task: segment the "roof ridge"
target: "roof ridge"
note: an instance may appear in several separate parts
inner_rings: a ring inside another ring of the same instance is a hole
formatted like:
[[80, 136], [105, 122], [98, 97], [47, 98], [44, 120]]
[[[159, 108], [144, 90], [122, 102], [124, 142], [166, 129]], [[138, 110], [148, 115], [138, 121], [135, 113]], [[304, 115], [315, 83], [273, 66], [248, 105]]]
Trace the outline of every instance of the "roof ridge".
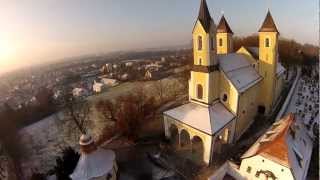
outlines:
[[[286, 141], [286, 137], [291, 126], [294, 121], [294, 116], [292, 113], [287, 116], [287, 117], [284, 118], [288, 118], [282, 121], [285, 121], [280, 124], [285, 123], [286, 123], [284, 127], [281, 128], [280, 132], [275, 134], [273, 138], [268, 142], [263, 144], [260, 144], [258, 145], [262, 147], [254, 154], [264, 153], [262, 154], [267, 154], [273, 157], [276, 155], [272, 154], [271, 153], [271, 152], [267, 150], [277, 150], [282, 147], [279, 147], [279, 143], [281, 143], [281, 144], [285, 151], [284, 153], [279, 156], [283, 156], [281, 158], [277, 157], [274, 158], [276, 158], [280, 161], [285, 163], [288, 167], [290, 164], [290, 163], [285, 161], [289, 161], [288, 156], [289, 158], [288, 149], [288, 145]], [[277, 151], [276, 154], [277, 155], [282, 152]], [[286, 154], [286, 157], [283, 157], [284, 154]], [[269, 128], [268, 131], [270, 130]]]

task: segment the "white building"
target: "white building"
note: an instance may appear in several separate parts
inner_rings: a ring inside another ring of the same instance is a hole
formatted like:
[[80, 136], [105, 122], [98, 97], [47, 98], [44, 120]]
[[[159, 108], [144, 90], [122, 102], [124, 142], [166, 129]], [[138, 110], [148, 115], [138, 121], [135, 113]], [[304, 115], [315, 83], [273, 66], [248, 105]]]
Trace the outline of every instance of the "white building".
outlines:
[[126, 62], [125, 65], [126, 67], [130, 67], [133, 66], [133, 62]]
[[97, 93], [98, 93], [102, 92], [105, 86], [103, 83], [98, 82], [94, 81], [93, 87], [93, 91]]
[[114, 86], [118, 84], [118, 81], [115, 79], [105, 78], [101, 78], [101, 83], [102, 83], [107, 86], [110, 87]]
[[69, 177], [73, 180], [117, 180], [117, 173], [118, 169], [115, 158], [116, 157], [114, 152], [110, 150], [106, 150], [95, 146], [93, 139], [88, 135], [82, 135], [79, 142], [81, 151], [81, 155], [76, 167], [74, 171]]
[[88, 93], [87, 92], [85, 89], [81, 88], [74, 88], [72, 91], [72, 93], [74, 97], [79, 97], [84, 96]]
[[266, 179], [289, 180], [305, 180], [308, 172], [313, 146], [313, 142], [307, 134], [307, 130], [303, 124], [295, 120], [295, 116], [292, 114], [289, 115], [274, 123], [268, 131], [260, 137], [256, 143], [242, 156], [242, 160], [239, 172], [249, 179]]
[[263, 134], [249, 149], [242, 157], [240, 168], [235, 164], [228, 161], [217, 170], [215, 171], [213, 175], [208, 178], [210, 180], [223, 180], [227, 179], [244, 180], [299, 180], [305, 180], [308, 172], [312, 151], [312, 146], [313, 146], [311, 138], [307, 135], [307, 131], [303, 124], [296, 121], [293, 114], [289, 114], [289, 115], [278, 121], [273, 124], [266, 133]]

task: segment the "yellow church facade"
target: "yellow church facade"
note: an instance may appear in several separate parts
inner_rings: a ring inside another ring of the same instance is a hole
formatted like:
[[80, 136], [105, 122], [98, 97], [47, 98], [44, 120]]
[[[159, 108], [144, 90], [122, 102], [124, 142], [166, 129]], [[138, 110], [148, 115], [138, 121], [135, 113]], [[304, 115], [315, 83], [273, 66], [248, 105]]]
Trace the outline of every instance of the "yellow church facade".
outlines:
[[238, 140], [241, 136], [249, 127], [252, 123], [257, 113], [270, 113], [282, 89], [284, 73], [285, 70], [278, 61], [278, 37], [279, 33], [269, 11], [259, 31], [259, 47], [242, 47], [238, 50], [234, 52], [232, 40], [233, 33], [224, 16], [221, 19], [217, 27], [210, 14], [205, 0], [201, 0], [199, 15], [192, 32], [193, 44], [194, 64], [191, 70], [191, 76], [189, 80], [189, 103], [164, 112], [164, 120], [165, 136], [169, 139], [177, 141], [179, 147], [190, 147], [190, 152], [199, 156], [201, 160], [207, 164], [211, 164], [220, 153], [222, 153], [224, 148]]

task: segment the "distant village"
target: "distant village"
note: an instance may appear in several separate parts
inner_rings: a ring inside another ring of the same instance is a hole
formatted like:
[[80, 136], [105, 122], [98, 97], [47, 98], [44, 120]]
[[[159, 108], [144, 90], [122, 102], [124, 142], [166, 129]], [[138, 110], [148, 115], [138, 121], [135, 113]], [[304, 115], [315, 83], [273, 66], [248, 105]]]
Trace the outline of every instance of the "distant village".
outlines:
[[72, 88], [72, 92], [74, 96], [82, 96], [84, 97], [104, 92], [109, 88], [128, 81], [140, 81], [157, 80], [176, 73], [180, 73], [189, 69], [188, 63], [189, 63], [191, 57], [188, 51], [177, 51], [174, 55], [170, 55], [158, 57], [153, 57], [142, 59], [120, 60], [111, 60], [111, 62], [101, 63], [103, 62], [90, 62], [83, 63], [79, 62], [72, 65], [66, 65], [66, 67], [59, 66], [59, 69], [51, 69], [44, 73], [35, 71], [28, 72], [24, 75], [14, 80], [4, 78], [0, 86], [0, 92], [2, 92], [0, 98], [0, 105], [6, 104], [15, 109], [19, 109], [28, 106], [36, 105], [42, 93], [52, 93], [54, 99], [58, 99], [66, 88], [67, 87]]

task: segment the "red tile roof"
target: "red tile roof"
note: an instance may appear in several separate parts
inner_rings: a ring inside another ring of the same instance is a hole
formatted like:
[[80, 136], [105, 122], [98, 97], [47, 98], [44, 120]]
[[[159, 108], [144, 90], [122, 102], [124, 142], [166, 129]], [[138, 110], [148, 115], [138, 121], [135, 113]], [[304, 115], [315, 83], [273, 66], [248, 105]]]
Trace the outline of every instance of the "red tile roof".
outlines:
[[274, 138], [271, 134], [270, 139], [270, 141], [268, 141], [261, 143], [256, 153], [256, 154], [260, 154], [268, 157], [273, 159], [286, 166], [289, 167], [288, 148], [287, 140], [287, 136], [289, 132], [289, 130], [294, 121], [294, 114], [290, 114], [285, 117], [284, 118], [281, 123], [276, 127], [274, 127], [274, 131], [278, 132], [274, 134]]

